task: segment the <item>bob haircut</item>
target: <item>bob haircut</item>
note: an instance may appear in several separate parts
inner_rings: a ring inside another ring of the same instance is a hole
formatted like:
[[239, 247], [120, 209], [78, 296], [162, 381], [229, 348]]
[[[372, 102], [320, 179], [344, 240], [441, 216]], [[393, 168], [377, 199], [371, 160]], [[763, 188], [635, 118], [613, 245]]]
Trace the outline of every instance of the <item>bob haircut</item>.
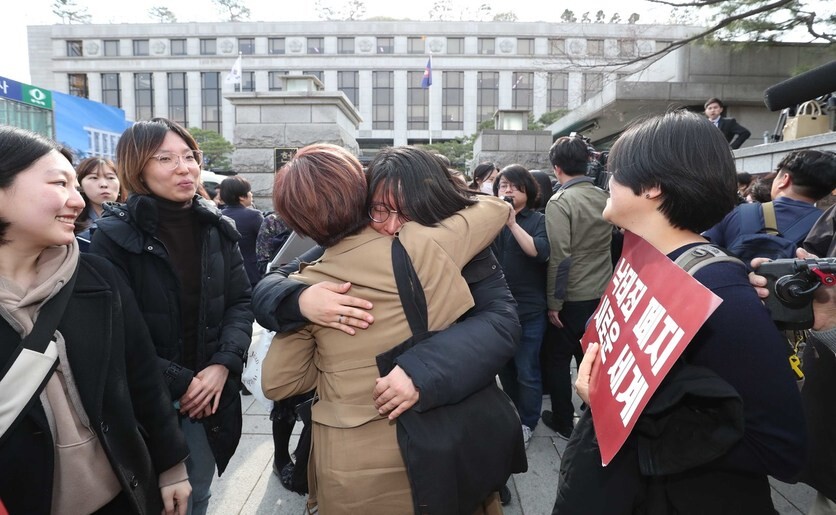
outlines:
[[474, 168], [473, 177], [473, 181], [469, 184], [469, 188], [478, 189], [479, 185], [478, 185], [477, 181], [482, 181], [494, 171], [492, 170], [498, 169], [498, 167], [495, 163], [491, 162], [482, 162]]
[[520, 191], [526, 194], [527, 198], [525, 207], [529, 209], [535, 209], [538, 205], [541, 195], [540, 188], [530, 172], [524, 166], [517, 164], [513, 164], [505, 167], [500, 171], [493, 184], [493, 188], [494, 196], [498, 196], [499, 184], [500, 180], [504, 179]]
[[573, 176], [583, 175], [587, 172], [589, 155], [589, 151], [585, 142], [580, 137], [573, 137], [565, 136], [559, 138], [554, 142], [549, 151], [549, 160], [553, 167], [557, 166], [561, 168], [566, 175]]
[[792, 189], [798, 194], [814, 199], [818, 201], [829, 195], [836, 186], [836, 154], [829, 151], [807, 150], [799, 150], [787, 154], [779, 163], [776, 168], [776, 172], [789, 174], [792, 179]]
[[[30, 167], [37, 161], [48, 154], [53, 150], [60, 153], [72, 164], [73, 154], [67, 149], [53, 141], [39, 134], [20, 128], [8, 126], [0, 126], [0, 189], [4, 190], [12, 186], [17, 176], [22, 172]], [[5, 238], [5, 233], [10, 223], [0, 218], [0, 246], [9, 242]]]
[[246, 178], [239, 176], [233, 176], [225, 179], [220, 183], [220, 192], [221, 200], [227, 205], [241, 205], [240, 197], [245, 197], [251, 190], [251, 184]]
[[473, 192], [469, 190], [450, 174], [443, 162], [427, 151], [411, 146], [393, 148], [386, 148], [380, 151], [369, 164], [366, 173], [369, 186], [366, 207], [370, 207], [376, 194], [390, 199], [396, 204], [388, 207], [425, 226], [433, 226], [464, 208], [477, 202], [472, 198]]
[[130, 193], [149, 195], [150, 191], [142, 181], [142, 173], [146, 165], [162, 144], [168, 132], [172, 132], [181, 137], [191, 150], [199, 150], [197, 143], [191, 134], [186, 129], [176, 122], [163, 118], [155, 118], [149, 121], [139, 121], [124, 131], [119, 140], [116, 151], [118, 176], [123, 187]]
[[609, 156], [609, 168], [612, 172], [612, 180], [631, 189], [636, 196], [650, 188], [658, 187], [661, 191], [660, 211], [672, 226], [700, 233], [717, 223], [737, 205], [737, 183], [735, 166], [730, 148], [722, 133], [706, 118], [684, 110], [678, 110], [641, 121], [630, 127], [620, 136], [611, 149]]
[[274, 208], [277, 214], [291, 229], [304, 236], [308, 236], [324, 247], [332, 246], [344, 238], [357, 233], [369, 223], [366, 208], [367, 187], [361, 164], [356, 157], [341, 147], [329, 144], [312, 144], [298, 150], [292, 159], [280, 168], [276, 174], [273, 190]]

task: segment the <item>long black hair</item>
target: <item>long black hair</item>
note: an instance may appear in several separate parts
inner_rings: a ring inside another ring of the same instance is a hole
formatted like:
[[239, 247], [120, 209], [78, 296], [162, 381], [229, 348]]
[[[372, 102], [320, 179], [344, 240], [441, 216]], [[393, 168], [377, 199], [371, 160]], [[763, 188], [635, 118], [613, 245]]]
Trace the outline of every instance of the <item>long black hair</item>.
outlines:
[[458, 211], [476, 202], [471, 192], [449, 173], [444, 163], [431, 153], [415, 147], [406, 146], [382, 149], [369, 164], [366, 172], [368, 185], [367, 208], [372, 204], [372, 200], [376, 193], [389, 196], [395, 205], [390, 206], [411, 220], [426, 226], [433, 226]]

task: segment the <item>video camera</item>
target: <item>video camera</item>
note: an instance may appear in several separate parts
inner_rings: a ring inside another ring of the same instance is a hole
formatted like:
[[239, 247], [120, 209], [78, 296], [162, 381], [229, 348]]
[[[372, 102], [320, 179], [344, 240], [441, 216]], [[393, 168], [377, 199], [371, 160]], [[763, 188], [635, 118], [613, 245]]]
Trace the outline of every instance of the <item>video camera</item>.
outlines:
[[606, 191], [609, 191], [609, 173], [607, 169], [608, 151], [597, 151], [591, 143], [591, 139], [577, 132], [572, 132], [569, 137], [578, 138], [586, 144], [588, 153], [588, 160], [586, 176], [592, 178], [594, 185]]
[[813, 326], [813, 315], [812, 304], [814, 293], [819, 286], [836, 286], [836, 258], [810, 258], [806, 259], [780, 259], [763, 263], [755, 272], [766, 277], [769, 294], [765, 302], [777, 327], [782, 330], [795, 330], [808, 329]]

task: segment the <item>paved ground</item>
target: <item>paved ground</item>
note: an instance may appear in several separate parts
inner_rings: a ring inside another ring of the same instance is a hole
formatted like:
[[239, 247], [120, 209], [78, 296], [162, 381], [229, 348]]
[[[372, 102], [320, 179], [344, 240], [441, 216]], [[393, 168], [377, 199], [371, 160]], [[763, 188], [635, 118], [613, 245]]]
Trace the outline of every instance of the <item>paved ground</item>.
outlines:
[[[304, 497], [284, 489], [272, 471], [273, 448], [270, 423], [267, 412], [250, 396], [242, 397], [244, 412], [243, 435], [237, 451], [223, 477], [215, 479], [209, 511], [210, 515], [252, 514], [265, 515], [276, 514], [301, 515], [305, 513]], [[512, 502], [504, 508], [507, 515], [544, 515], [550, 513], [555, 498], [559, 463], [567, 442], [540, 423], [536, 429], [528, 451], [529, 469], [527, 473], [513, 476], [509, 484], [513, 497]], [[802, 515], [807, 513], [814, 496], [813, 490], [804, 485], [789, 485], [773, 480], [773, 500], [779, 513], [783, 515]], [[290, 446], [295, 447], [296, 441], [295, 437]], [[549, 402], [547, 397], [544, 402], [547, 407]]]

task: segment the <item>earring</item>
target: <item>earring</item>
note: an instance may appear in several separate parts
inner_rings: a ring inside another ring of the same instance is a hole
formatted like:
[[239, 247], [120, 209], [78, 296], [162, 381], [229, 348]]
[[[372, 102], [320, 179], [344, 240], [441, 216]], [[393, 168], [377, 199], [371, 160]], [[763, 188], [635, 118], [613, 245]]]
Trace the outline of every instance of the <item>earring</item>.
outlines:
[[645, 196], [646, 199], [650, 199], [651, 198], [649, 194], [646, 193]]

